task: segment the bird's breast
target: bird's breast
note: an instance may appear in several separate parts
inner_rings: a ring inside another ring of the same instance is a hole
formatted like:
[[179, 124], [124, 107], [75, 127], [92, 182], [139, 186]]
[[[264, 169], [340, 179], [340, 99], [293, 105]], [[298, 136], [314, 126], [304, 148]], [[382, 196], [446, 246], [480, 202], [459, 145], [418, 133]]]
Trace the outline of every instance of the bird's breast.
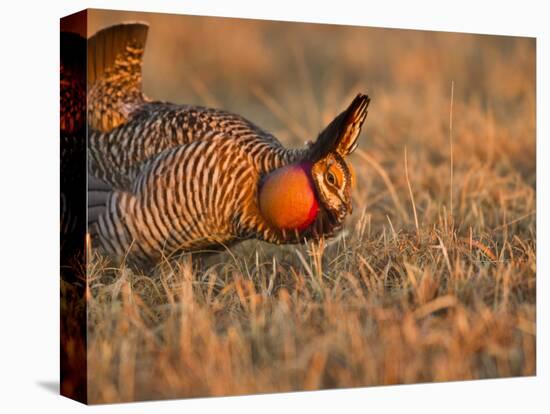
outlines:
[[310, 166], [304, 163], [299, 163], [280, 168], [271, 173], [264, 179], [259, 191], [259, 205], [262, 216], [273, 226], [281, 230], [297, 230], [302, 231], [315, 221], [319, 210], [319, 205], [313, 183], [309, 172]]

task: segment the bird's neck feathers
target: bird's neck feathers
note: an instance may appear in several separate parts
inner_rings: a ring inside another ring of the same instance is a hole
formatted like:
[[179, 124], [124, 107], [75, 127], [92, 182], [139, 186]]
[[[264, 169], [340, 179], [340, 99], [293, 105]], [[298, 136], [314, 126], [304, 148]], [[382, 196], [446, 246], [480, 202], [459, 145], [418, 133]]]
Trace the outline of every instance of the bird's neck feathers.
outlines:
[[259, 207], [263, 218], [273, 226], [281, 230], [304, 230], [315, 221], [319, 210], [319, 201], [311, 175], [312, 164], [308, 162], [300, 162], [285, 166], [275, 170], [265, 177], [259, 189]]

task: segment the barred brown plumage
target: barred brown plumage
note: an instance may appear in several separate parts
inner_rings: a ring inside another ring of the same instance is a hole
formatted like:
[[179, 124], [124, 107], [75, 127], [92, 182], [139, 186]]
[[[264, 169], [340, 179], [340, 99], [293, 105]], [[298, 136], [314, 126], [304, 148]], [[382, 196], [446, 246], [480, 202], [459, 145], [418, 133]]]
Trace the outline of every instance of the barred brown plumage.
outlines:
[[[134, 23], [111, 27], [92, 38], [93, 50], [99, 54], [104, 46], [114, 49], [103, 56], [111, 56], [111, 61], [104, 59], [99, 70], [93, 54], [89, 55], [95, 76], [89, 83], [89, 199], [94, 203], [94, 210], [89, 210], [90, 230], [106, 253], [118, 256], [127, 255], [137, 261], [155, 262], [164, 256], [170, 257], [178, 252], [220, 248], [244, 239], [255, 238], [274, 243], [296, 243], [311, 237], [330, 236], [341, 227], [344, 218], [351, 210], [351, 165], [344, 158], [355, 149], [361, 126], [366, 116], [369, 97], [359, 94], [347, 109], [334, 119], [320, 135], [315, 143], [302, 149], [287, 149], [274, 137], [241, 116], [217, 109], [150, 101], [141, 93], [141, 61], [136, 62], [136, 56], [142, 57], [147, 26]], [[99, 188], [102, 184], [111, 187], [108, 191]]]

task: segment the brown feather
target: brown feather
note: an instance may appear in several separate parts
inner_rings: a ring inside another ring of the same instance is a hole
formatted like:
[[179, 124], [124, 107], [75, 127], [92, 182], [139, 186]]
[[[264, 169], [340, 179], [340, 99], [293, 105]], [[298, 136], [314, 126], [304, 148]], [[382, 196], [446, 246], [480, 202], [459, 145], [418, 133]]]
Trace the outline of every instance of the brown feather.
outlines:
[[141, 106], [146, 100], [142, 92], [142, 77], [141, 73], [142, 61], [148, 30], [148, 25], [143, 23], [126, 23], [106, 28], [98, 32], [88, 40], [88, 113], [89, 123], [92, 128], [104, 132], [109, 131], [126, 122], [130, 114]]
[[342, 157], [350, 154], [356, 149], [362, 125], [366, 118], [367, 114], [367, 109], [370, 102], [368, 95], [358, 94], [351, 103], [348, 108], [337, 116], [319, 135], [315, 143], [311, 145], [309, 159], [314, 162], [324, 157], [330, 152], [338, 152]]

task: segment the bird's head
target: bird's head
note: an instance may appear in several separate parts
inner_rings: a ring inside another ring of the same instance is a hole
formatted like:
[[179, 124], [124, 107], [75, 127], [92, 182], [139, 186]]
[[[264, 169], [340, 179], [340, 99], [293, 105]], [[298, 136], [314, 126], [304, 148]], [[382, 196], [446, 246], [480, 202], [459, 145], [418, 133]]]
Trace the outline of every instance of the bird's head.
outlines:
[[368, 96], [359, 94], [345, 111], [339, 115], [320, 133], [315, 143], [311, 144], [305, 160], [278, 169], [267, 176], [262, 185], [259, 198], [261, 214], [275, 227], [285, 230], [297, 230], [312, 235], [331, 234], [342, 225], [344, 218], [352, 212], [352, 189], [355, 179], [353, 167], [346, 158], [356, 149], [361, 128], [367, 114], [367, 108], [370, 101]]
[[352, 202], [351, 198], [353, 185], [355, 180], [353, 167], [348, 161], [337, 153], [330, 153], [312, 165], [311, 172], [312, 179], [318, 196], [320, 205], [326, 209], [331, 215], [339, 221], [342, 221], [346, 215], [351, 214], [352, 210]]

